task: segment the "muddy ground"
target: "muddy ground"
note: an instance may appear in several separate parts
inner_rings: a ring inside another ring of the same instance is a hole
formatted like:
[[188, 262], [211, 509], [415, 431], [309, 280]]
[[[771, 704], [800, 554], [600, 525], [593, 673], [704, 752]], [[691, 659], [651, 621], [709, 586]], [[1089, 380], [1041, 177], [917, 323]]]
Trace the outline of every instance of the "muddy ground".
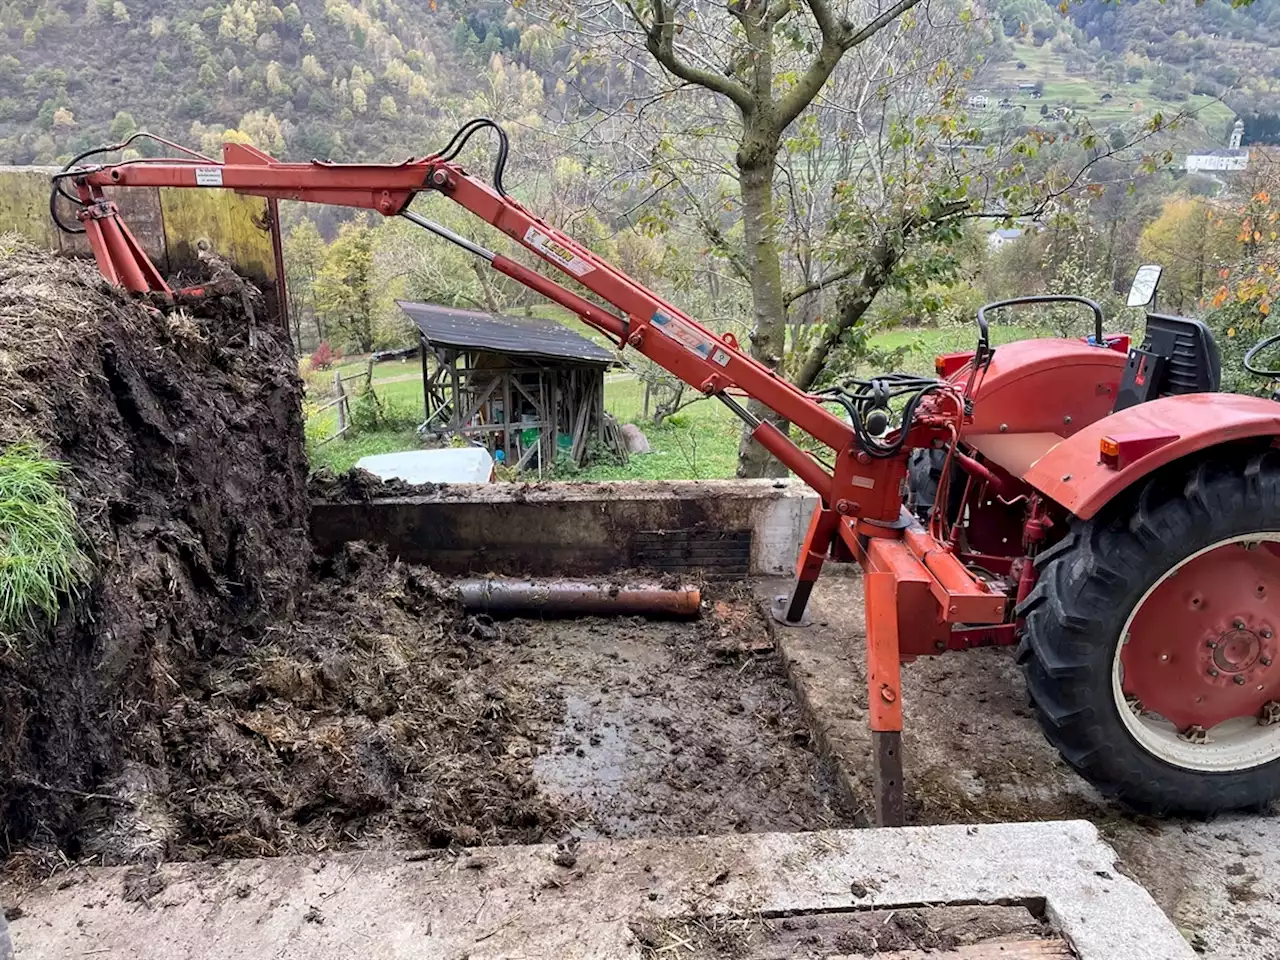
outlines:
[[776, 654], [766, 647], [750, 649], [750, 640], [767, 637], [757, 609], [749, 600], [730, 598], [708, 602], [704, 621], [693, 623], [597, 619], [525, 624], [532, 685], [556, 693], [564, 708], [547, 750], [539, 753], [533, 767], [541, 789], [576, 812], [575, 833], [582, 838], [804, 830], [850, 825], [851, 821], [834, 788], [830, 768], [814, 753], [807, 724], [798, 711]]
[[879, 955], [909, 951], [912, 958], [936, 951], [955, 958], [957, 948], [986, 945], [985, 957], [995, 958], [1016, 949], [1019, 956], [1058, 960], [1073, 956], [1064, 942], [1054, 936], [1050, 925], [1021, 906], [968, 906], [825, 912], [770, 917], [718, 918], [631, 925], [647, 960], [657, 960], [678, 951], [706, 960], [792, 960]]
[[[292, 617], [277, 621], [245, 648], [183, 663], [184, 681], [161, 720], [156, 761], [127, 760], [123, 772], [80, 798], [80, 824], [68, 853], [84, 862], [141, 864], [136, 896], [149, 900], [149, 867], [166, 860], [271, 856], [348, 849], [414, 849], [593, 838], [824, 828], [852, 823], [833, 786], [830, 765], [816, 755], [756, 606], [739, 591], [706, 601], [707, 615], [698, 622], [587, 619], [570, 621], [495, 620], [463, 613], [447, 584], [425, 570], [390, 561], [383, 551], [355, 544], [316, 567]], [[56, 857], [47, 845], [15, 850], [6, 865], [11, 876], [39, 875]]]
[[210, 296], [176, 304], [123, 296], [87, 264], [54, 258], [11, 237], [0, 240], [0, 444], [32, 439], [69, 469], [69, 495], [93, 563], [92, 577], [55, 618], [37, 617], [0, 643], [0, 852], [10, 873], [36, 875], [69, 860], [108, 864], [307, 853], [347, 847], [438, 847], [539, 841], [571, 832], [598, 835], [810, 828], [843, 823], [772, 652], [735, 647], [741, 634], [765, 635], [749, 599], [727, 596], [704, 624], [494, 622], [464, 614], [446, 583], [357, 544], [326, 560], [313, 559], [306, 526], [310, 496], [370, 497], [368, 476], [319, 479], [307, 487], [297, 363], [286, 332], [265, 320], [261, 297], [214, 257], [205, 263]]
[[0, 853], [28, 843], [77, 856], [95, 804], [124, 805], [87, 795], [118, 795], [129, 768], [150, 779], [162, 775], [167, 764], [164, 719], [194, 678], [189, 669], [212, 657], [243, 654], [277, 616], [289, 616], [310, 557], [299, 379], [288, 333], [263, 323], [262, 299], [213, 258], [206, 262], [210, 297], [176, 306], [126, 297], [106, 284], [92, 264], [55, 258], [13, 237], [0, 238], [0, 445], [31, 441], [68, 468], [68, 491], [94, 571], [55, 619], [37, 616], [0, 640]]

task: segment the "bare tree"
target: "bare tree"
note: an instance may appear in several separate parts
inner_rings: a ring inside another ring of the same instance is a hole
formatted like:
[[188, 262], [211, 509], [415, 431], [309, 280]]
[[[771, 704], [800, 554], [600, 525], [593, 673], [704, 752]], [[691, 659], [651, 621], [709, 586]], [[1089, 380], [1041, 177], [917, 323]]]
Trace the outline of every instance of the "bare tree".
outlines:
[[[752, 354], [806, 390], [822, 380], [833, 354], [863, 324], [882, 290], [950, 283], [961, 274], [956, 248], [968, 221], [1042, 215], [1060, 198], [1088, 184], [1088, 170], [1102, 158], [1133, 168], [1151, 166], [1148, 141], [1170, 124], [1159, 117], [1134, 129], [1123, 144], [1107, 144], [1084, 123], [1066, 133], [1003, 120], [982, 128], [967, 116], [963, 87], [982, 71], [983, 51], [999, 40], [999, 24], [974, 20], [956, 0], [730, 0], [727, 6], [702, 0], [553, 0], [531, 0], [521, 9], [577, 33], [582, 62], [619, 80], [600, 96], [599, 73], [576, 89], [597, 110], [563, 138], [612, 157], [614, 175], [600, 179], [604, 193], [629, 182], [622, 219], [681, 220], [704, 241], [709, 256], [690, 297], [732, 327], [737, 306], [751, 307], [747, 336]], [[738, 474], [755, 477], [781, 468], [743, 435]], [[618, 220], [617, 206], [602, 211]]]
[[[752, 329], [749, 341], [752, 356], [776, 370], [786, 354], [786, 301], [776, 193], [779, 154], [784, 133], [813, 102], [847, 53], [889, 28], [923, 0], [898, 0], [884, 5], [877, 0], [732, 0], [725, 5], [701, 0], [616, 0], [604, 0], [564, 11], [592, 42], [607, 48], [613, 40], [638, 41], [675, 86], [702, 90], [732, 108], [733, 130], [719, 132], [732, 138], [733, 165], [740, 194], [743, 240], [740, 269], [750, 290]], [[740, 454], [739, 475], [761, 476], [781, 469], [764, 450], [744, 441]], [[756, 415], [769, 416], [770, 412], [753, 403]]]

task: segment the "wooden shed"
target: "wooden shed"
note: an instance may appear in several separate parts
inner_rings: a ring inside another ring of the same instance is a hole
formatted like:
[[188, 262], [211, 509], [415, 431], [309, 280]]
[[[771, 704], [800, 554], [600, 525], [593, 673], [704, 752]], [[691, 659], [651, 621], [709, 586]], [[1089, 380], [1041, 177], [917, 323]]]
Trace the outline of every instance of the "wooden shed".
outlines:
[[548, 468], [561, 452], [581, 464], [587, 459], [592, 438], [623, 455], [617, 425], [604, 411], [604, 375], [616, 360], [610, 351], [556, 321], [499, 315], [418, 302], [397, 301], [420, 331], [425, 410], [424, 435], [462, 435], [485, 444], [497, 459], [519, 468]]

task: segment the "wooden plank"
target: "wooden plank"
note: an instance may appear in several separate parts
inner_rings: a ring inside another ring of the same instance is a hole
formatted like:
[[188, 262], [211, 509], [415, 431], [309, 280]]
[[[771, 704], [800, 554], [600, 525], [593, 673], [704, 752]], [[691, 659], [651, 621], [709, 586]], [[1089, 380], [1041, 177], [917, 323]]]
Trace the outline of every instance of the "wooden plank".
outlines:
[[341, 436], [347, 432], [349, 428], [348, 426], [344, 426], [332, 435], [317, 442], [317, 446], [323, 445]]
[[[517, 379], [513, 378], [511, 382], [518, 392], [525, 397], [531, 405], [533, 405], [538, 412], [539, 419], [542, 418], [541, 406], [536, 398], [526, 390], [524, 385]], [[518, 421], [514, 425], [519, 426]]]
[[503, 407], [502, 444], [507, 463], [510, 463], [513, 454], [511, 430], [512, 418], [512, 401], [511, 376], [509, 372], [502, 375], [503, 385]]
[[[1064, 941], [1056, 939], [980, 944], [962, 946], [949, 950], [877, 952], [874, 956], [875, 960], [1074, 960], [1075, 955]], [[865, 955], [829, 954], [826, 960], [865, 960]]]
[[452, 425], [455, 430], [462, 425], [460, 419], [461, 402], [458, 370], [456, 364], [457, 359], [456, 355], [451, 355], [449, 366], [452, 388], [452, 404], [453, 410]]
[[[430, 385], [434, 378], [428, 377], [429, 371], [426, 362], [426, 342], [420, 338], [417, 351], [422, 358], [422, 423], [431, 420], [431, 402]], [[436, 367], [436, 372], [439, 372], [439, 367]]]
[[590, 406], [590, 394], [592, 385], [588, 382], [585, 394], [577, 394], [579, 406], [575, 419], [570, 457], [576, 462], [581, 463], [585, 452], [586, 428], [589, 422]]
[[338, 408], [337, 413], [339, 429], [334, 435], [335, 437], [340, 435], [348, 429], [348, 409], [343, 385], [343, 379], [338, 371], [334, 372], [335, 396]]
[[472, 403], [467, 413], [461, 420], [464, 425], [470, 424], [478, 413], [480, 409], [491, 396], [499, 384], [499, 380], [495, 378], [489, 382], [487, 387]]

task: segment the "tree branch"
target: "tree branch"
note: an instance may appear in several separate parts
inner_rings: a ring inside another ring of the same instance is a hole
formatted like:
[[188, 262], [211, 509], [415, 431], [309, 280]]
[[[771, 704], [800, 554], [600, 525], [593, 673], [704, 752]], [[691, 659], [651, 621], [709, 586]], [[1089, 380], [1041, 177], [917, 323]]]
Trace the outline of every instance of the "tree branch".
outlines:
[[846, 51], [866, 41], [907, 11], [919, 4], [922, 0], [899, 0], [861, 28], [853, 31], [845, 25], [837, 23], [825, 0], [806, 0], [823, 36], [823, 42], [818, 53], [800, 80], [778, 102], [775, 114], [779, 134], [789, 126], [819, 93]]
[[899, 0], [893, 6], [884, 11], [860, 29], [848, 35], [843, 42], [846, 50], [859, 45], [877, 33], [891, 22], [918, 4], [922, 0]]
[[690, 64], [680, 59], [675, 52], [674, 40], [675, 34], [674, 5], [656, 0], [654, 21], [648, 24], [630, 1], [625, 4], [631, 16], [644, 32], [646, 48], [662, 67], [679, 79], [723, 95], [736, 104], [745, 116], [754, 110], [754, 103], [746, 88], [733, 79]]
[[858, 264], [841, 270], [796, 289], [784, 295], [784, 302], [787, 306], [809, 294], [837, 284], [853, 275], [862, 265]]
[[816, 97], [838, 64], [846, 48], [840, 42], [824, 38], [818, 53], [801, 78], [777, 103], [774, 113], [776, 131], [780, 135]]
[[768, 15], [769, 22], [776, 25], [793, 9], [793, 0], [774, 0], [769, 8]]
[[842, 40], [841, 29], [832, 10], [826, 0], [805, 0], [818, 26], [824, 41], [838, 43]]
[[893, 269], [901, 259], [907, 239], [922, 228], [961, 215], [968, 205], [969, 201], [953, 201], [929, 213], [915, 216], [902, 223], [899, 243], [889, 236], [883, 237], [872, 250], [869, 260], [846, 271], [847, 276], [861, 269], [862, 275], [857, 285], [857, 293], [846, 298], [841, 304], [838, 319], [826, 328], [807, 353], [793, 382], [802, 390], [809, 390], [821, 374], [832, 351], [844, 334], [861, 320], [879, 292], [888, 281]]

